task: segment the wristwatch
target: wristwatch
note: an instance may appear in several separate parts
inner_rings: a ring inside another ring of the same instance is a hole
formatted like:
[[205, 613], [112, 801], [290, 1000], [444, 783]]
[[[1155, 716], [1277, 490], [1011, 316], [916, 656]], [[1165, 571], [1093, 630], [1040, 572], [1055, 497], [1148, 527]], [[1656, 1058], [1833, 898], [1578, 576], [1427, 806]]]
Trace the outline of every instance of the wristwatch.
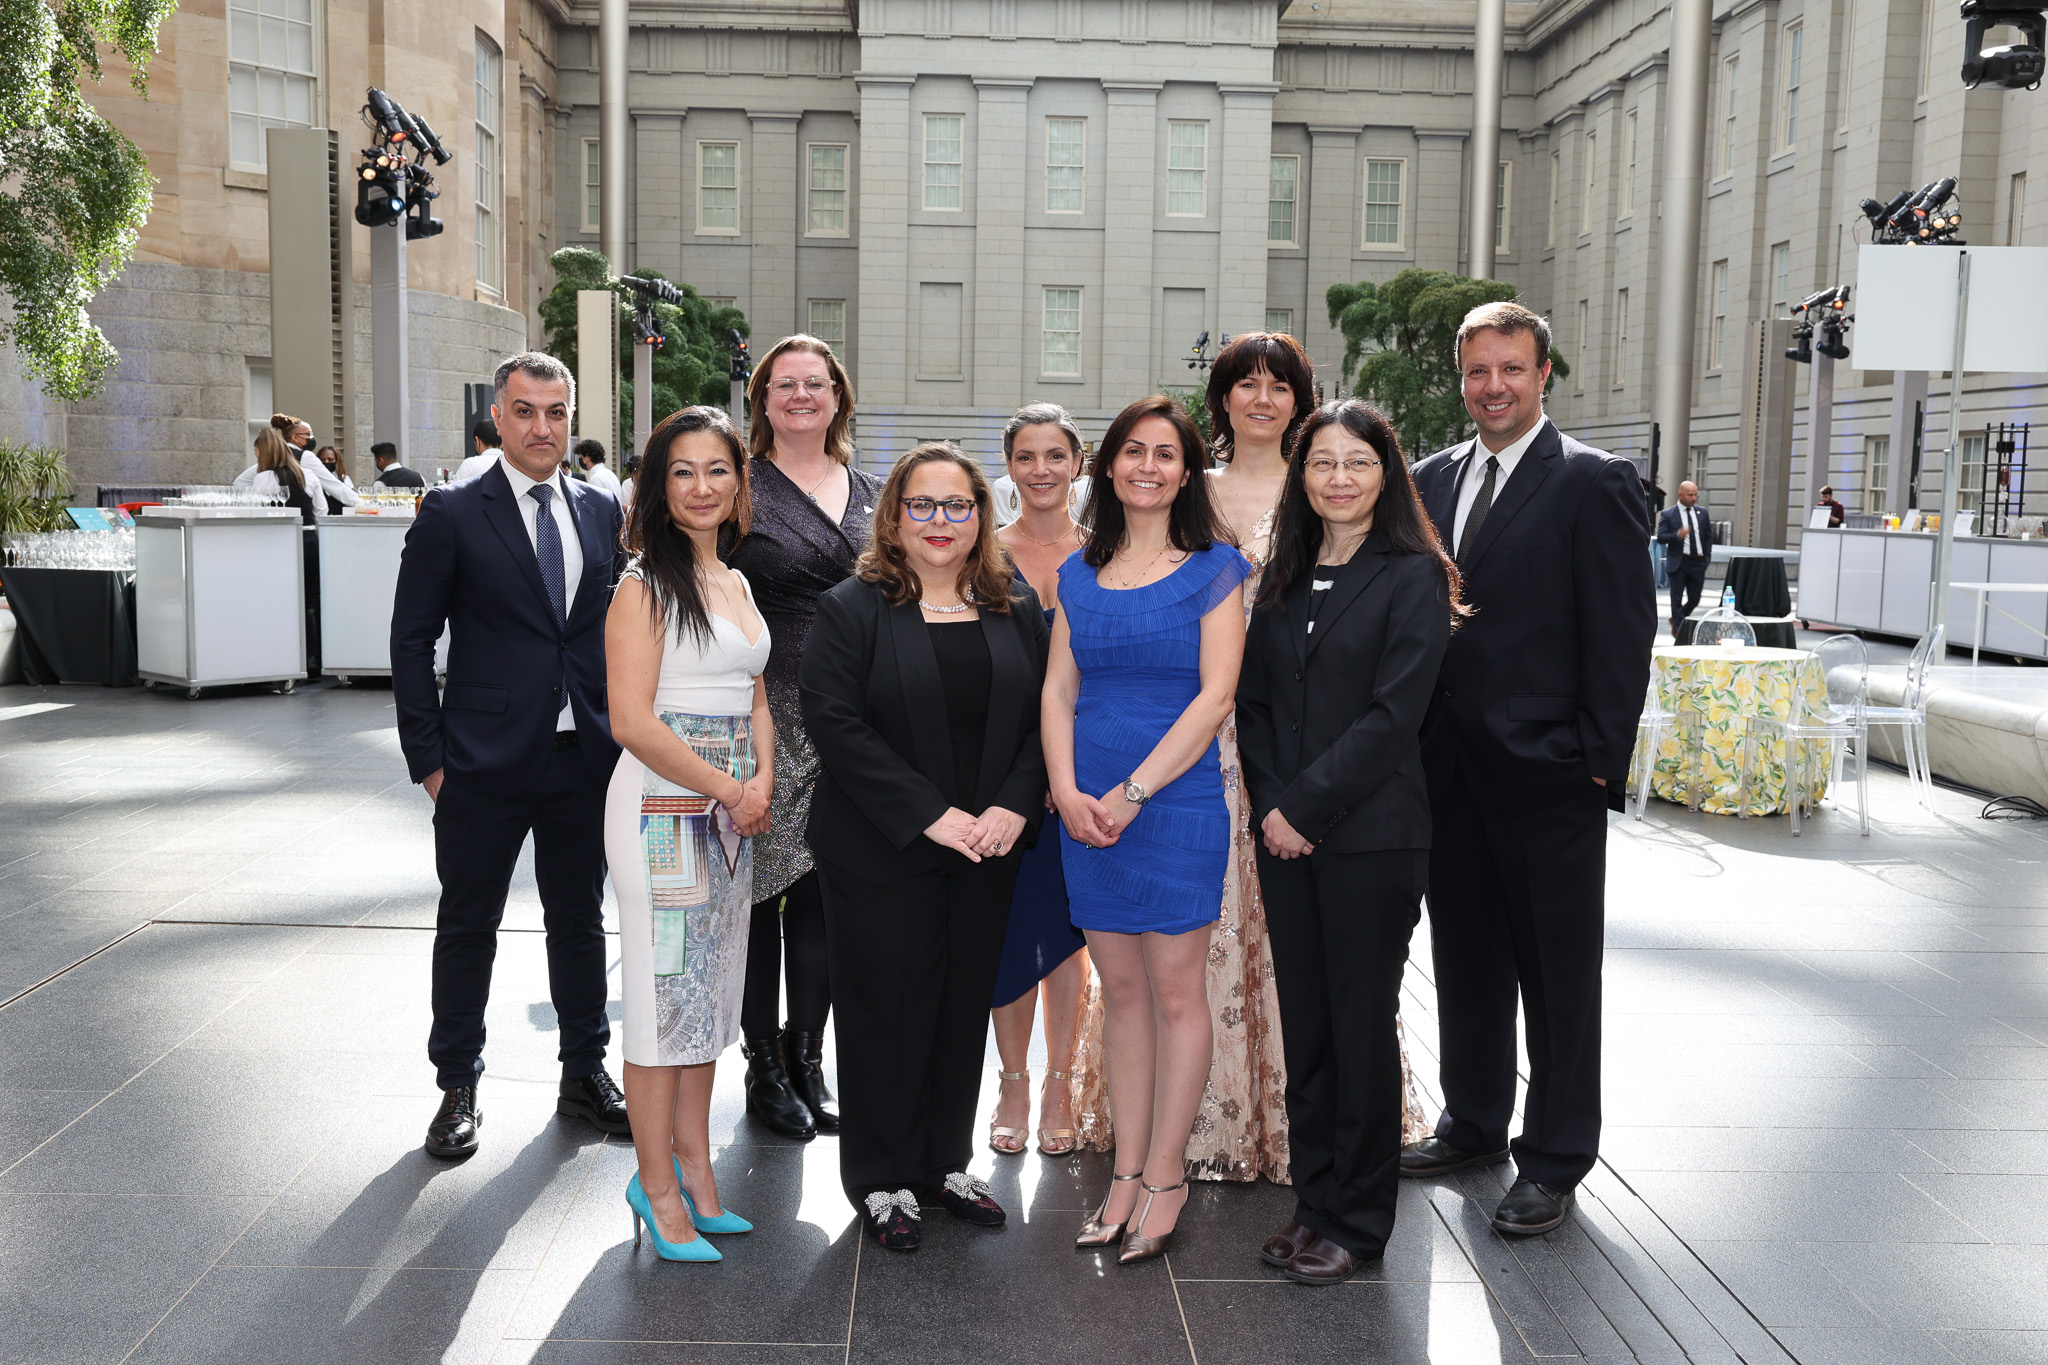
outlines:
[[1134, 779], [1129, 779], [1123, 786], [1123, 794], [1125, 799], [1132, 804], [1141, 807], [1149, 800], [1150, 795], [1144, 786]]

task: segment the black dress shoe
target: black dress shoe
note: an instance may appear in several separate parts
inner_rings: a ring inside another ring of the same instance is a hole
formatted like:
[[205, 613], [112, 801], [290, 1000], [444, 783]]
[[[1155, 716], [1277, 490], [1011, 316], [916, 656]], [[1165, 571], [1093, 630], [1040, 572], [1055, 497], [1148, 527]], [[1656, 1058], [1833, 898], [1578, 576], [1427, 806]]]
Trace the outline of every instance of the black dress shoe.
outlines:
[[1538, 1235], [1552, 1231], [1563, 1222], [1574, 1200], [1573, 1190], [1556, 1190], [1526, 1178], [1518, 1178], [1500, 1204], [1491, 1224], [1500, 1233], [1519, 1236]]
[[979, 1226], [1002, 1226], [1006, 1221], [1006, 1212], [993, 1198], [991, 1189], [985, 1182], [964, 1172], [955, 1172], [947, 1175], [938, 1197], [944, 1207], [958, 1219]]
[[1504, 1149], [1488, 1153], [1468, 1153], [1455, 1148], [1437, 1137], [1432, 1136], [1402, 1149], [1399, 1159], [1399, 1175], [1405, 1178], [1433, 1177], [1472, 1167], [1499, 1164], [1507, 1159], [1509, 1153]]
[[1344, 1283], [1357, 1269], [1361, 1261], [1354, 1253], [1326, 1238], [1315, 1236], [1288, 1262], [1284, 1272], [1288, 1278], [1304, 1284], [1323, 1286]]
[[867, 1195], [863, 1203], [862, 1214], [865, 1229], [884, 1248], [901, 1251], [915, 1251], [921, 1243], [921, 1213], [916, 1197], [908, 1188], [896, 1191], [874, 1191]]
[[787, 1137], [807, 1140], [815, 1136], [817, 1128], [810, 1110], [793, 1090], [784, 1066], [782, 1032], [764, 1035], [743, 1037], [742, 1052], [748, 1063], [744, 1084], [747, 1113], [758, 1119], [772, 1131]]
[[558, 1114], [582, 1118], [608, 1134], [630, 1136], [630, 1125], [624, 1097], [617, 1085], [606, 1072], [600, 1071], [587, 1076], [562, 1079], [559, 1089]]
[[448, 1159], [471, 1156], [478, 1149], [481, 1118], [475, 1086], [465, 1086], [445, 1091], [442, 1102], [427, 1130], [425, 1149], [430, 1155]]
[[1292, 1221], [1284, 1230], [1267, 1238], [1262, 1245], [1259, 1253], [1262, 1260], [1273, 1266], [1284, 1268], [1305, 1245], [1315, 1239], [1316, 1234], [1297, 1221]]
[[824, 1077], [822, 1066], [823, 1031], [785, 1031], [783, 1046], [790, 1089], [809, 1112], [817, 1133], [839, 1133], [840, 1119], [835, 1097]]

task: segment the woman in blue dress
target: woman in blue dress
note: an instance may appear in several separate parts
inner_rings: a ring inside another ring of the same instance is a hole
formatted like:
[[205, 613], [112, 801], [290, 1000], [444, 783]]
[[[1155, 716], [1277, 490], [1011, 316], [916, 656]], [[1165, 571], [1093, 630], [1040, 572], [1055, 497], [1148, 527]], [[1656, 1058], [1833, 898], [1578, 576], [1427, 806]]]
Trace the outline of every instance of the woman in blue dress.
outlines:
[[1245, 639], [1241, 587], [1251, 568], [1224, 536], [1210, 500], [1206, 448], [1183, 408], [1157, 394], [1120, 412], [1100, 445], [1082, 523], [1090, 543], [1063, 564], [1043, 708], [1042, 739], [1053, 799], [1061, 817], [1061, 849], [1073, 923], [1084, 931], [1103, 993], [1110, 1102], [1117, 1143], [1113, 1184], [1076, 1239], [1084, 1249], [1123, 1241], [1120, 1264], [1162, 1255], [1187, 1197], [1183, 1156], [1210, 1066], [1214, 1035], [1204, 979], [1211, 930], [1219, 915], [1231, 837], [1215, 735], [1232, 708]]

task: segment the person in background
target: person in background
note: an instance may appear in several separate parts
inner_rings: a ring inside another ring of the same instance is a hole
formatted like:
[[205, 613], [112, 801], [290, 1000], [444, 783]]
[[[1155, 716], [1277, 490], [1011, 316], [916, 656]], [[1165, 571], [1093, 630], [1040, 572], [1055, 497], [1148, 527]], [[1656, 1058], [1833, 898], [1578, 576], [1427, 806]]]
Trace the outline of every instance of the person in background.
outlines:
[[1819, 491], [1819, 499], [1816, 505], [1829, 508], [1828, 527], [1839, 528], [1844, 524], [1846, 513], [1845, 507], [1835, 496], [1835, 492], [1831, 486], [1823, 486]]
[[[999, 1099], [990, 1120], [989, 1146], [1001, 1155], [1024, 1152], [1030, 1108], [1028, 1060], [1034, 1017], [1043, 995], [1047, 1069], [1040, 1099], [1039, 1152], [1060, 1157], [1074, 1150], [1079, 1135], [1072, 1122], [1071, 1070], [1082, 991], [1088, 973], [1083, 936], [1072, 926], [1058, 839], [1048, 830], [1023, 857], [1013, 896], [994, 997], [993, 1026], [999, 1057]], [[1017, 411], [1003, 430], [1006, 476], [1024, 499], [1024, 513], [997, 532], [997, 539], [1038, 597], [1049, 627], [1056, 611], [1058, 567], [1083, 543], [1071, 510], [1070, 496], [1083, 444], [1073, 418], [1057, 404], [1033, 403]]]
[[1431, 822], [1418, 738], [1458, 609], [1455, 571], [1415, 493], [1396, 436], [1379, 413], [1355, 398], [1318, 408], [1302, 430], [1281, 499], [1237, 692], [1238, 736], [1271, 943], [1287, 1076], [1285, 1089], [1295, 1212], [1287, 1227], [1263, 1243], [1261, 1257], [1302, 1284], [1336, 1285], [1382, 1254], [1393, 1231], [1405, 1121], [1405, 1072], [1397, 1020], [1400, 984], [1426, 881]]
[[[434, 803], [433, 820], [441, 892], [432, 961], [432, 1026], [426, 1045], [443, 1098], [426, 1132], [426, 1152], [441, 1158], [467, 1157], [478, 1148], [486, 1005], [508, 888], [529, 832], [545, 925], [550, 997], [560, 1034], [557, 1112], [583, 1118], [607, 1134], [630, 1133], [624, 1097], [603, 1066], [609, 1035], [603, 912], [605, 794], [619, 756], [608, 720], [604, 631], [619, 564], [621, 517], [616, 501], [560, 478], [557, 467], [574, 412], [573, 378], [558, 358], [530, 351], [504, 359], [494, 373], [494, 417], [509, 437], [504, 457], [479, 477], [429, 491], [405, 537], [392, 616], [390, 653], [399, 738], [409, 773]], [[437, 686], [435, 656], [444, 628], [449, 634], [445, 687]]]
[[919, 1244], [920, 1197], [932, 1194], [958, 1219], [981, 1227], [1007, 1221], [986, 1183], [967, 1173], [988, 1017], [1018, 865], [1044, 814], [1045, 770], [1039, 741], [1040, 703], [1048, 636], [1042, 609], [993, 536], [988, 486], [978, 465], [950, 443], [919, 444], [899, 461], [882, 489], [874, 536], [851, 578], [822, 595], [799, 673], [803, 716], [821, 766], [807, 822], [826, 916], [842, 1106], [838, 1143], [842, 1183], [872, 1236], [885, 1248], [908, 1251]]
[[[346, 482], [316, 456], [310, 425], [294, 417], [281, 413], [272, 415], [269, 424], [284, 440], [312, 498], [316, 514], [338, 515], [344, 507], [357, 505], [358, 496], [351, 483]], [[253, 463], [232, 481], [236, 487], [246, 487], [253, 484], [260, 467]]]
[[282, 492], [286, 505], [301, 511], [303, 525], [315, 525], [315, 509], [307, 484], [307, 477], [281, 432], [273, 425], [259, 431], [254, 443], [255, 473], [247, 486], [263, 492]]
[[1680, 483], [1675, 506], [1663, 510], [1657, 523], [1656, 540], [1664, 546], [1670, 597], [1671, 625], [1674, 642], [1679, 640], [1681, 625], [1699, 605], [1714, 545], [1713, 523], [1708, 509], [1698, 504], [1699, 488], [1690, 480]]
[[1478, 436], [1417, 463], [1414, 478], [1441, 543], [1451, 546], [1473, 614], [1450, 642], [1422, 740], [1433, 819], [1427, 898], [1440, 1018], [1440, 1071], [1445, 1105], [1433, 1136], [1402, 1151], [1402, 1176], [1427, 1177], [1507, 1160], [1516, 1093], [1518, 1003], [1530, 1062], [1522, 1127], [1511, 1148], [1517, 1177], [1491, 1223], [1509, 1236], [1545, 1234], [1565, 1221], [1577, 1186], [1597, 1161], [1601, 1121], [1601, 990], [1608, 811], [1620, 807], [1649, 681], [1656, 606], [1651, 575], [1642, 560], [1649, 520], [1633, 465], [1562, 434], [1541, 409], [1552, 349], [1549, 322], [1520, 304], [1497, 301], [1468, 312], [1455, 339], [1464, 402]]
[[642, 465], [642, 456], [637, 454], [627, 458], [623, 468], [624, 476], [621, 481], [620, 498], [622, 508], [630, 515], [638, 475]]
[[379, 473], [374, 483], [389, 488], [423, 488], [426, 482], [421, 475], [405, 466], [400, 459], [395, 444], [388, 442], [378, 442], [370, 448]]
[[606, 451], [603, 443], [593, 438], [584, 438], [575, 443], [573, 450], [577, 466], [591, 485], [607, 492], [622, 501], [620, 480], [606, 465]]
[[502, 459], [501, 440], [498, 424], [492, 418], [484, 418], [475, 423], [472, 429], [473, 454], [462, 462], [449, 482], [460, 483], [482, 474]]
[[619, 909], [625, 1095], [639, 1165], [625, 1192], [638, 1228], [647, 1223], [663, 1260], [714, 1261], [722, 1258], [698, 1233], [741, 1233], [753, 1225], [720, 1205], [707, 1124], [716, 1062], [738, 1037], [751, 904], [752, 837], [767, 825], [772, 727], [761, 677], [771, 646], [745, 577], [717, 561], [721, 527], [744, 528], [748, 514], [746, 451], [724, 412], [693, 406], [668, 417], [650, 436], [657, 492], [628, 525], [626, 547], [631, 555], [606, 618], [606, 654], [612, 729], [624, 749], [610, 782], [605, 807], [605, 847]]
[[[832, 999], [823, 904], [806, 829], [818, 759], [804, 725], [797, 677], [820, 596], [850, 576], [873, 528], [883, 481], [852, 466], [853, 390], [829, 343], [799, 333], [780, 340], [761, 357], [749, 386], [752, 528], [730, 548], [726, 561], [748, 576], [771, 631], [772, 655], [765, 677], [775, 732], [775, 779], [770, 828], [756, 843], [755, 893], [742, 1024], [748, 1113], [783, 1136], [803, 1138], [838, 1131], [839, 1114], [822, 1070], [823, 1042]], [[779, 1011], [786, 990], [788, 1014]]]

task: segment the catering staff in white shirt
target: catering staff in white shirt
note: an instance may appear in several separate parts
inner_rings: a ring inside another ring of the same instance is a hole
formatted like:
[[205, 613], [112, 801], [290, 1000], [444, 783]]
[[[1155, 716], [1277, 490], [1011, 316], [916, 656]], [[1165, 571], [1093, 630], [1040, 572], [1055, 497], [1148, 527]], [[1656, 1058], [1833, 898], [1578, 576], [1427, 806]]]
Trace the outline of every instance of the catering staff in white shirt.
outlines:
[[478, 421], [472, 428], [473, 455], [464, 460], [451, 478], [451, 483], [461, 483], [480, 475], [502, 459], [501, 438], [496, 422], [487, 417]]
[[[304, 476], [309, 494], [313, 494], [316, 512], [324, 513], [332, 510], [322, 498], [330, 498], [342, 507], [356, 506], [359, 500], [356, 490], [316, 457], [316, 448], [310, 424], [282, 413], [272, 415], [269, 426], [278, 431], [292, 449]], [[259, 467], [253, 463], [235, 478], [236, 487], [249, 487], [256, 479]]]
[[606, 464], [606, 451], [602, 442], [594, 438], [584, 438], [575, 443], [573, 450], [577, 465], [583, 472], [588, 483], [609, 493], [623, 504], [620, 479]]

